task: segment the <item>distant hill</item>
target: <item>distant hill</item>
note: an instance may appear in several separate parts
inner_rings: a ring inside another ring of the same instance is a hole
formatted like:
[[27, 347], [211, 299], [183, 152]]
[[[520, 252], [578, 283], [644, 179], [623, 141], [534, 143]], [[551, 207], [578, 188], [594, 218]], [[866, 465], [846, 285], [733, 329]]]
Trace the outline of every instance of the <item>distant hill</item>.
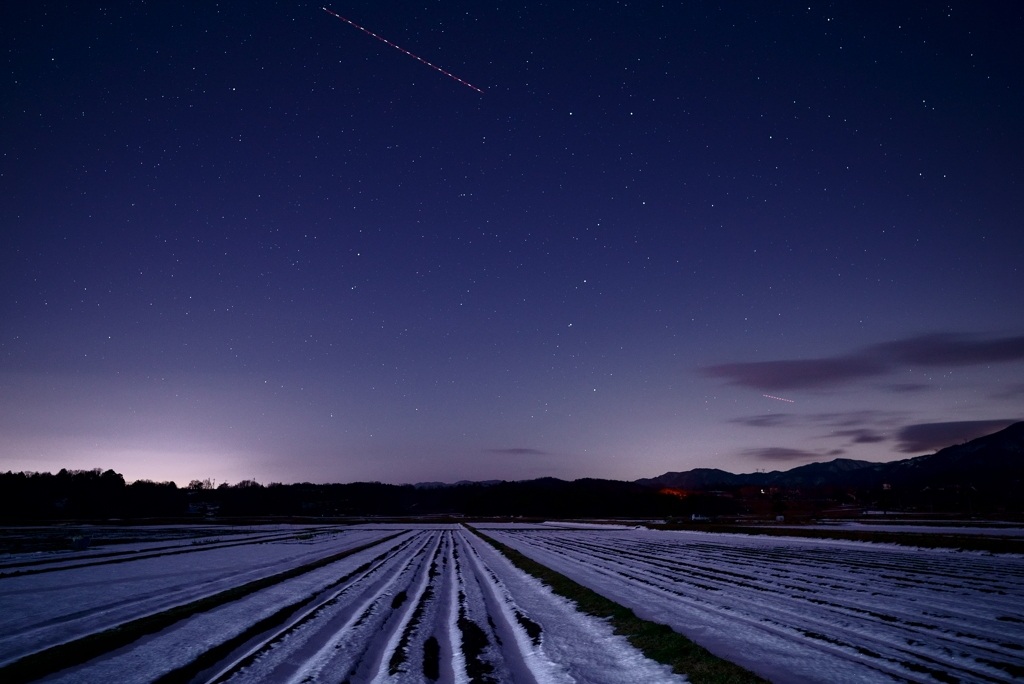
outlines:
[[996, 433], [942, 449], [934, 454], [883, 463], [878, 463], [848, 459], [836, 459], [829, 462], [808, 464], [785, 471], [774, 471], [765, 473], [734, 474], [722, 470], [701, 468], [680, 472], [668, 472], [657, 477], [636, 480], [636, 484], [694, 490], [748, 486], [811, 487], [819, 486], [880, 487], [884, 482], [895, 486], [912, 487], [966, 485], [1003, 489], [1024, 486], [1024, 422], [1017, 422]]
[[447, 483], [436, 481], [414, 483], [413, 487], [417, 489], [433, 489], [453, 487], [468, 485], [481, 485], [485, 486], [498, 484], [504, 481], [500, 480], [491, 480], [479, 481], [461, 480], [454, 483]]
[[862, 477], [875, 470], [875, 477], [882, 477], [894, 485], [905, 485], [918, 484], [942, 486], [971, 484], [1002, 488], [1011, 487], [1020, 487], [1024, 478], [1024, 422], [1018, 422], [996, 433], [942, 449], [934, 454], [881, 464], [875, 464], [857, 475]]
[[849, 472], [875, 465], [871, 462], [846, 459], [837, 459], [826, 463], [814, 463], [794, 468], [788, 471], [774, 471], [767, 473], [734, 474], [723, 470], [700, 468], [682, 472], [669, 472], [657, 477], [640, 479], [634, 482], [648, 486], [659, 486], [690, 490], [712, 489], [716, 487], [763, 486], [771, 485], [780, 486], [818, 486], [839, 484]]

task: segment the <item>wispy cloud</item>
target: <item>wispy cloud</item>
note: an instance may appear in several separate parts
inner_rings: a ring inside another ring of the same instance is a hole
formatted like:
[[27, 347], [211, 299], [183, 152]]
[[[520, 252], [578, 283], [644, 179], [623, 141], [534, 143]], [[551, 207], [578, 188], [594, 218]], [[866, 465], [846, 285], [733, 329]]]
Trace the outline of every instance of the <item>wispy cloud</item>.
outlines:
[[491, 453], [506, 455], [522, 456], [527, 455], [550, 455], [552, 453], [532, 448], [506, 448], [504, 449], [488, 449], [487, 451]]
[[886, 366], [874, 360], [851, 357], [837, 357], [832, 359], [789, 360], [724, 364], [710, 367], [702, 371], [706, 376], [726, 379], [728, 384], [744, 386], [760, 390], [775, 391], [781, 390], [828, 387], [857, 379], [877, 376], [886, 372]]
[[811, 461], [821, 458], [823, 454], [817, 452], [807, 451], [799, 449], [779, 447], [769, 447], [765, 448], [758, 448], [743, 450], [742, 455], [764, 461], [777, 462], [804, 461]]
[[[878, 411], [857, 411], [846, 413], [821, 413], [804, 415], [790, 414], [764, 414], [734, 418], [730, 422], [752, 427], [767, 428], [782, 426], [794, 426], [820, 429], [828, 427], [828, 432], [816, 436], [821, 439], [848, 439], [847, 445], [874, 444], [892, 440], [896, 451], [904, 453], [919, 453], [932, 451], [996, 432], [1015, 422], [1011, 419], [942, 422], [901, 425], [907, 418], [907, 413]], [[816, 452], [789, 448], [748, 449], [743, 455], [768, 460], [794, 460], [836, 455], [831, 452]], [[836, 454], [843, 453], [843, 449], [836, 449]]]
[[1024, 336], [1010, 337], [986, 340], [980, 340], [970, 336], [950, 334], [946, 333], [921, 336], [895, 342], [872, 346], [867, 350], [882, 357], [890, 357], [895, 362], [935, 367], [955, 367], [971, 365], [1016, 361], [1024, 359]]
[[[821, 439], [841, 439], [848, 440], [847, 445], [866, 444], [873, 444], [889, 440], [891, 432], [904, 418], [904, 414], [896, 412], [874, 411], [869, 410], [843, 413], [820, 413], [803, 415], [793, 414], [764, 414], [734, 418], [730, 422], [757, 428], [790, 427], [807, 427], [815, 430], [828, 429], [828, 433], [816, 435]], [[811, 453], [811, 456], [830, 456], [843, 453], [844, 449], [836, 449], [835, 452]]]
[[943, 422], [908, 425], [900, 429], [897, 434], [897, 450], [906, 453], [916, 453], [935, 450], [987, 435], [1005, 428], [1016, 421], [1012, 419], [996, 420]]
[[998, 391], [993, 393], [990, 397], [997, 399], [1013, 399], [1021, 397], [1024, 397], [1024, 383], [1016, 383], [1005, 387]]
[[906, 420], [906, 412], [870, 410], [859, 410], [861, 411], [837, 412], [811, 414], [808, 418], [811, 422], [828, 427], [839, 428], [880, 427], [893, 427]]
[[871, 428], [891, 428], [905, 420], [906, 414], [902, 412], [863, 410], [862, 411], [819, 413], [801, 415], [789, 413], [774, 413], [740, 417], [729, 420], [730, 422], [747, 426], [768, 428], [772, 427], [801, 425], [818, 427], [845, 428], [837, 434], [859, 429], [864, 430]]
[[852, 443], [859, 444], [878, 443], [886, 440], [888, 438], [870, 429], [862, 428], [857, 429], [852, 429], [835, 431], [831, 436], [850, 437]]
[[979, 339], [974, 336], [940, 333], [869, 346], [850, 354], [807, 360], [785, 360], [722, 364], [701, 369], [705, 376], [724, 379], [728, 384], [766, 391], [830, 388], [861, 379], [884, 376], [905, 365], [925, 367], [953, 367], [1024, 360], [1024, 336], [989, 339]]
[[800, 418], [792, 414], [776, 413], [778, 414], [763, 414], [752, 416], [746, 416], [740, 417], [730, 420], [730, 422], [754, 427], [775, 427], [791, 423]]

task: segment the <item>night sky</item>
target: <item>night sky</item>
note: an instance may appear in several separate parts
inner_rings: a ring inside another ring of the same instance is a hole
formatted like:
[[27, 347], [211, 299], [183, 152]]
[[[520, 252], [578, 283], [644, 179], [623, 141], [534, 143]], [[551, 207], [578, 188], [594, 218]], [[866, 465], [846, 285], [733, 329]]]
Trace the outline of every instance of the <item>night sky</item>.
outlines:
[[843, 457], [883, 462], [920, 454], [1001, 428], [1024, 415], [1024, 12], [1022, 4], [686, 2], [495, 3], [380, 0], [327, 7], [484, 91], [480, 93], [323, 11], [303, 2], [137, 2], [15, 3], [3, 10], [0, 106], [0, 469], [39, 471], [99, 467], [154, 480], [389, 482], [598, 477], [632, 479], [703, 466], [745, 473]]

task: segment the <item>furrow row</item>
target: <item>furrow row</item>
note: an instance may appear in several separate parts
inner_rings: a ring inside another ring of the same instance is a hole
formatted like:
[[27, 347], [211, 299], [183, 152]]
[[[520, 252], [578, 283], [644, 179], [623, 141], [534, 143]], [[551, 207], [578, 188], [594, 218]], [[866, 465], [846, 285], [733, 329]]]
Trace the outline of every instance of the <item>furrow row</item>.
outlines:
[[[1007, 681], [1024, 673], [1024, 634], [1008, 638], [1008, 634], [1021, 631], [1015, 623], [997, 620], [1006, 611], [1020, 610], [1023, 595], [1007, 585], [1000, 598], [1010, 597], [1010, 602], [994, 600], [984, 574], [940, 594], [929, 586], [902, 586], [910, 571], [931, 582], [919, 554], [885, 549], [874, 551], [880, 568], [871, 573], [868, 553], [857, 552], [857, 576], [838, 558], [828, 565], [807, 543], [787, 546], [785, 541], [763, 541], [743, 548], [745, 563], [737, 567], [735, 542], [688, 544], [686, 538], [646, 532], [516, 532], [504, 530], [493, 533], [504, 543], [647, 616], [655, 615], [711, 650], [777, 681], [840, 681], [835, 672], [851, 671], [851, 681], [861, 681], [871, 670], [884, 681], [896, 677], [914, 681]], [[817, 674], [805, 667], [778, 666], [789, 658], [755, 646], [764, 641], [786, 641], [780, 652], [805, 650], [807, 662], [819, 662], [824, 668]], [[993, 560], [987, 563], [999, 575], [1012, 575], [1019, 564]], [[787, 561], [782, 572], [774, 572], [780, 553], [798, 557], [802, 551], [808, 558], [801, 563]], [[767, 560], [759, 568], [754, 561], [760, 545]], [[951, 581], [940, 564], [941, 582]], [[887, 576], [894, 572], [903, 575], [896, 580]], [[763, 653], [750, 659], [751, 652]]]

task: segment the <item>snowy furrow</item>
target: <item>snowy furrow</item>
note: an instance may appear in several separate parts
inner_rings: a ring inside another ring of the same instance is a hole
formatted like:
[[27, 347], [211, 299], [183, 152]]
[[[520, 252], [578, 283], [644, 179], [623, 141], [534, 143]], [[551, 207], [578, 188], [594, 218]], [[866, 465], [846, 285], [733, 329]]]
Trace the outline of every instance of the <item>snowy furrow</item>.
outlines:
[[[834, 568], [836, 559], [840, 560], [845, 570], [865, 569], [873, 572], [896, 572], [912, 581], [916, 572], [923, 571], [938, 585], [949, 584], [946, 580], [989, 586], [994, 580], [1024, 587], [1024, 573], [1019, 567], [996, 568], [997, 576], [978, 579], [978, 571], [993, 571], [992, 564], [987, 562], [985, 557], [977, 554], [960, 554], [945, 550], [931, 550], [929, 554], [920, 554], [915, 550], [904, 547], [865, 544], [858, 542], [801, 542], [791, 539], [781, 540], [783, 548], [762, 549], [755, 545], [738, 544], [727, 552], [723, 552], [720, 544], [707, 546], [708, 548], [730, 556], [737, 562], [746, 562], [762, 567], [768, 562], [779, 563], [778, 570], [786, 571], [806, 565], [827, 569]], [[891, 554], [878, 553], [878, 549], [889, 549]]]
[[464, 537], [460, 534], [457, 539], [454, 569], [457, 577], [458, 595], [457, 609], [458, 615], [457, 625], [459, 630], [468, 674], [472, 680], [487, 682], [522, 682], [528, 684], [536, 684], [537, 678], [525, 664], [525, 659], [516, 647], [517, 643], [494, 604], [492, 593], [487, 590], [487, 585], [478, 574], [479, 565], [473, 562]]
[[[1024, 595], [1024, 586], [1012, 576], [1020, 571], [1018, 562], [994, 563], [983, 557], [943, 553], [931, 553], [931, 564], [918, 566], [918, 553], [910, 549], [890, 549], [875, 555], [906, 559], [915, 566], [914, 570], [893, 568], [891, 563], [879, 564], [875, 571], [866, 563], [853, 564], [844, 554], [831, 554], [823, 559], [813, 557], [814, 563], [798, 563], [756, 568], [756, 551], [743, 559], [749, 581], [763, 581], [766, 585], [821, 595], [816, 598], [827, 600], [840, 595], [852, 609], [876, 611], [905, 620], [920, 621], [926, 605], [945, 620], [983, 621], [991, 628], [993, 611], [1002, 616], [1014, 603], [1005, 598]], [[715, 558], [714, 549], [702, 549], [696, 552], [686, 546], [679, 557], [681, 547], [677, 545], [674, 549], [658, 548], [653, 555], [669, 562], [696, 562], [707, 566], [701, 558]], [[729, 552], [729, 570], [737, 570], [736, 554]], [[969, 566], [970, 576], [960, 571], [960, 565]], [[999, 625], [997, 634], [1006, 634], [1008, 628]], [[814, 549], [805, 549], [804, 555], [814, 556]], [[722, 573], [722, 558], [714, 569]], [[1020, 638], [1024, 638], [1024, 631], [1012, 629]]]
[[[833, 594], [826, 599], [794, 595], [795, 599], [805, 598], [815, 603], [818, 611], [831, 614], [817, 617], [827, 622], [834, 620], [833, 633], [841, 636], [842, 629], [849, 629], [861, 635], [860, 645], [878, 650], [865, 640], [878, 638], [877, 620], [863, 620], [867, 617], [880, 619], [887, 623], [883, 642], [895, 637], [904, 640], [923, 640], [926, 645], [920, 647], [923, 655], [934, 658], [952, 668], [959, 667], [958, 659], [948, 655], [946, 651], [972, 650], [973, 655], [988, 659], [1016, 658], [1020, 644], [1007, 641], [1005, 632], [1016, 631], [992, 619], [990, 612], [985, 621], [961, 615], [941, 615], [945, 627], [921, 622], [923, 609], [929, 608], [933, 623], [938, 601], [941, 610], [956, 613], [956, 606], [947, 601], [941, 601], [933, 595], [915, 595], [914, 588], [902, 588], [900, 595], [891, 590], [883, 603], [871, 596], [844, 596], [842, 585], [833, 585]], [[766, 582], [760, 588], [762, 593], [748, 598], [752, 602], [757, 602], [766, 596], [773, 600], [771, 582]], [[773, 611], [777, 616], [786, 612], [788, 608], [784, 605], [769, 605], [764, 612]], [[798, 623], [808, 609], [804, 608], [799, 615], [790, 619], [791, 623]], [[846, 619], [835, 611], [848, 613], [853, 620]], [[968, 604], [977, 608], [979, 600], [975, 598]], [[744, 590], [741, 586], [734, 592], [741, 595]], [[961, 596], [957, 596], [960, 606], [964, 603]], [[810, 625], [815, 618], [806, 618]], [[992, 608], [1003, 607], [993, 603]]]
[[[235, 677], [240, 671], [245, 670], [243, 678], [257, 678], [261, 671], [271, 678], [288, 678], [278, 671], [282, 657], [301, 660], [297, 652], [315, 652], [340, 629], [339, 625], [352, 621], [354, 615], [367, 607], [366, 597], [376, 598], [384, 588], [393, 583], [391, 568], [397, 563], [406, 566], [423, 550], [426, 540], [421, 536], [407, 536], [403, 543], [394, 547], [392, 552], [380, 555], [335, 583], [308, 605], [282, 625], [255, 637], [204, 674], [203, 681], [224, 681]], [[310, 628], [309, 623], [330, 624], [327, 629]]]
[[[188, 666], [206, 653], [246, 633], [248, 629], [291, 605], [304, 600], [315, 609], [330, 598], [396, 558], [404, 558], [415, 545], [408, 535], [401, 535], [323, 567], [277, 584], [237, 600], [180, 621], [157, 633], [140, 639], [133, 643], [78, 666], [62, 670], [39, 681], [66, 684], [93, 684], [97, 682], [117, 682], [121, 684], [148, 684], [171, 672]], [[251, 640], [236, 649], [222, 662], [204, 672], [202, 681], [213, 681], [237, 660], [262, 643]], [[309, 611], [301, 611], [287, 625], [303, 619]]]
[[[262, 667], [247, 668], [227, 682], [272, 681], [294, 683], [316, 681], [338, 682], [345, 681], [371, 681], [386, 664], [386, 652], [399, 633], [411, 609], [409, 598], [422, 592], [428, 573], [427, 568], [437, 551], [440, 535], [421, 534], [416, 552], [401, 563], [392, 563], [391, 575], [385, 575], [381, 584], [355, 597], [355, 601], [348, 605], [348, 619], [342, 622], [335, 617], [335, 624], [325, 630], [323, 621], [308, 624], [318, 648], [300, 650], [297, 657], [290, 642], [283, 642], [279, 650], [290, 655], [286, 661], [269, 671]], [[271, 653], [276, 656], [271, 663], [283, 656]]]
[[[1008, 595], [1022, 595], [1024, 589], [1019, 582], [1011, 581], [990, 563], [985, 567], [975, 568], [976, 574], [964, 577], [957, 585], [949, 572], [943, 572], [942, 555], [932, 563], [930, 573], [891, 575], [892, 569], [887, 567], [881, 572], [868, 573], [862, 568], [850, 568], [848, 560], [837, 555], [815, 564], [791, 562], [782, 567], [770, 567], [763, 563], [758, 566], [754, 555], [740, 563], [733, 552], [715, 554], [720, 548], [686, 545], [662, 545], [634, 544], [625, 549], [612, 542], [587, 547], [587, 542], [580, 540], [576, 546], [600, 550], [616, 549], [617, 554], [720, 574], [725, 577], [734, 577], [745, 583], [762, 583], [764, 588], [779, 587], [815, 593], [859, 592], [871, 596], [880, 594], [879, 577], [900, 589], [886, 598], [883, 605], [888, 608], [913, 596], [913, 601], [920, 601], [923, 593], [928, 601], [942, 604], [947, 610], [959, 608], [967, 614], [988, 616], [993, 607], [1006, 608], [1006, 602], [1002, 597]], [[981, 593], [967, 604], [960, 597], [972, 591]], [[909, 584], [911, 591], [907, 591], [903, 584]], [[804, 573], [799, 572], [801, 567], [808, 568]], [[729, 568], [722, 567], [727, 559]], [[954, 557], [954, 562], [964, 557]]]
[[[635, 559], [649, 567], [666, 569], [668, 577], [676, 581], [686, 576], [699, 586], [703, 583], [718, 589], [735, 589], [742, 592], [755, 589], [761, 592], [781, 594], [786, 598], [794, 598], [792, 591], [802, 592], [806, 600], [838, 610], [871, 615], [895, 624], [912, 624], [921, 629], [938, 629], [920, 624], [922, 613], [921, 598], [908, 591], [882, 593], [878, 584], [861, 579], [854, 581], [849, 577], [836, 576], [827, 583], [808, 580], [793, 573], [739, 573], [704, 563], [694, 562], [693, 555], [681, 560], [671, 552], [655, 556], [648, 547], [639, 552], [632, 549], [616, 548], [616, 556], [604, 556], [610, 560]], [[958, 595], [953, 601], [935, 595], [925, 598], [933, 611], [941, 610], [946, 621], [956, 618], [956, 630], [946, 630], [965, 640], [998, 643], [1005, 641], [1002, 635], [1006, 631], [1001, 625], [996, 633], [990, 631], [993, 626], [989, 610], [1003, 607], [1003, 602], [987, 596], [965, 604]], [[581, 543], [579, 547], [599, 555], [608, 548]], [[832, 596], [847, 594], [846, 605], [837, 604]], [[961, 633], [969, 627], [973, 638]], [[867, 595], [850, 597], [849, 592]], [[758, 594], [752, 594], [751, 600], [758, 601]], [[874, 599], [881, 594], [884, 600]]]
[[624, 638], [615, 634], [608, 622], [579, 613], [573, 602], [555, 594], [543, 583], [521, 571], [489, 545], [474, 535], [462, 533], [462, 539], [469, 554], [479, 566], [477, 577], [486, 584], [500, 607], [505, 623], [512, 632], [527, 664], [538, 682], [588, 682], [613, 684], [639, 682], [654, 684], [684, 682], [686, 677], [673, 674], [670, 669], [647, 658]]
[[[718, 654], [777, 682], [1010, 682], [1024, 673], [1024, 563], [1021, 559], [842, 542], [631, 530], [535, 529], [488, 529], [484, 533], [655, 621], [667, 624]], [[643, 656], [605, 622], [579, 613], [574, 605], [516, 567], [481, 538], [459, 526], [421, 526], [344, 559], [190, 617], [95, 660], [51, 675], [44, 680], [69, 683], [108, 681], [143, 684], [196, 661], [205, 663], [194, 684], [277, 682], [348, 682], [352, 684], [497, 684], [677, 682], [685, 680]], [[164, 562], [163, 571], [127, 578], [128, 604], [145, 605], [156, 586], [169, 587], [178, 604], [199, 598], [220, 580], [230, 587], [269, 573], [268, 566], [291, 567], [398, 532], [398, 526], [350, 530], [337, 536], [255, 545], [0, 580], [0, 593], [13, 581], [75, 576], [90, 571], [110, 571]], [[209, 573], [206, 582], [183, 583], [193, 571], [181, 558], [212, 558], [232, 552], [232, 572], [212, 561], [197, 570]], [[62, 613], [54, 623], [84, 625], [111, 612], [102, 610], [84, 618]], [[61, 588], [47, 585], [34, 598], [60, 594]], [[262, 558], [242, 551], [263, 549]]]
[[488, 530], [498, 540], [617, 601], [634, 608], [642, 616], [665, 622], [717, 653], [778, 682], [890, 681], [893, 676], [914, 681], [1007, 681], [1024, 670], [1020, 616], [1024, 603], [1021, 560], [844, 542], [843, 547], [811, 541], [722, 536], [717, 544], [708, 533], [620, 532], [548, 532]]
[[390, 533], [382, 531], [345, 531], [301, 541], [292, 539], [224, 548], [211, 548], [187, 554], [163, 556], [120, 563], [58, 570], [41, 574], [0, 578], [0, 602], [5, 608], [0, 614], [0, 667], [34, 652], [187, 603], [254, 580], [264, 578], [382, 538]]
[[[88, 663], [50, 675], [42, 681], [72, 684], [102, 681], [144, 684], [198, 660], [206, 652], [221, 654], [191, 678], [195, 684], [277, 682], [313, 682], [363, 684], [569, 684], [576, 681], [597, 684], [678, 684], [687, 680], [642, 655], [604, 621], [578, 613], [573, 603], [553, 594], [547, 587], [518, 569], [486, 543], [465, 529], [421, 529], [210, 611], [191, 616], [157, 633]], [[304, 598], [302, 605], [262, 633], [248, 632], [253, 625]], [[234, 638], [231, 653], [214, 650]]]
[[[895, 664], [908, 657], [924, 657], [954, 672], [962, 666], [958, 659], [950, 657], [951, 652], [973, 647], [973, 655], [1001, 659], [1011, 654], [992, 650], [986, 647], [1000, 644], [995, 635], [989, 639], [948, 630], [941, 634], [923, 634], [921, 629], [898, 624], [898, 618], [873, 611], [846, 607], [832, 600], [807, 599], [816, 604], [810, 609], [798, 600], [803, 596], [786, 594], [768, 586], [731, 582], [718, 582], [710, 575], [702, 574], [698, 583], [690, 581], [687, 572], [653, 572], [648, 569], [651, 565], [665, 567], [662, 563], [640, 562], [625, 562], [589, 549], [590, 553], [576, 560], [596, 559], [605, 561], [605, 566], [616, 571], [622, 578], [660, 587], [666, 591], [689, 600], [701, 601], [700, 594], [712, 590], [729, 590], [732, 607], [741, 606], [747, 614], [769, 616], [772, 623], [794, 628], [807, 635], [825, 636], [830, 644], [845, 644], [849, 650], [858, 650], [857, 661], [870, 662], [870, 658], [884, 658]], [[917, 641], [929, 638], [933, 643], [922, 641], [917, 653], [910, 654], [903, 649], [893, 649], [890, 642]], [[886, 632], [880, 634], [876, 626], [878, 618], [888, 623]], [[893, 673], [900, 673], [890, 665], [881, 668]], [[875, 620], [864, 620], [865, 612]], [[876, 654], [867, 658], [867, 652]]]
[[603, 622], [577, 613], [572, 605], [517, 569], [473, 535], [463, 531], [425, 531], [418, 551], [410, 556], [395, 557], [377, 579], [310, 613], [309, 618], [267, 639], [263, 645], [219, 675], [206, 680], [236, 684], [260, 682], [289, 682], [456, 683], [516, 682], [520, 684], [587, 682], [614, 684], [641, 681], [654, 683], [686, 681], [646, 658]]
[[420, 683], [427, 679], [438, 679], [448, 682], [456, 682], [456, 672], [461, 678], [465, 670], [465, 660], [461, 652], [454, 609], [457, 590], [454, 574], [448, 570], [454, 563], [455, 553], [452, 535], [442, 533], [441, 545], [428, 571], [429, 581], [406, 622], [400, 638], [389, 658], [386, 681], [397, 683]]
[[66, 550], [3, 555], [0, 559], [0, 576], [28, 572], [119, 560], [137, 559], [149, 556], [184, 551], [188, 552], [210, 548], [223, 548], [236, 545], [289, 539], [299, 535], [313, 535], [339, 531], [334, 526], [296, 526], [292, 529], [280, 530], [278, 526], [267, 526], [275, 529], [242, 532], [226, 531], [218, 535], [208, 534], [201, 536], [184, 537], [177, 535], [170, 539], [96, 545], [87, 550], [77, 551]]
[[[856, 661], [840, 660], [798, 643], [800, 634], [732, 610], [728, 606], [715, 604], [697, 597], [686, 599], [672, 592], [639, 582], [633, 582], [620, 574], [596, 564], [575, 561], [548, 549], [532, 545], [517, 535], [507, 537], [495, 534], [495, 538], [507, 545], [609, 598], [632, 609], [642, 618], [669, 625], [713, 653], [743, 666], [774, 682], [794, 684], [828, 681], [838, 684], [855, 684], [859, 682], [893, 682], [893, 678]], [[830, 672], [827, 678], [821, 678], [821, 672]]]
[[[665, 533], [666, 542], [650, 542], [650, 546], [668, 549], [679, 548], [680, 539], [690, 548], [704, 548], [735, 559], [739, 562], [747, 561], [763, 567], [767, 562], [778, 563], [782, 569], [804, 566], [832, 567], [835, 558], [840, 558], [845, 567], [908, 573], [922, 570], [935, 577], [945, 577], [969, 581], [977, 578], [976, 569], [992, 569], [984, 556], [976, 554], [961, 554], [945, 549], [933, 549], [930, 554], [919, 554], [916, 550], [905, 547], [833, 540], [810, 540], [791, 538], [775, 538], [775, 543], [766, 546], [764, 538], [733, 535], [736, 540], [725, 549], [721, 543], [706, 543], [709, 533], [694, 533], [676, 532]], [[1008, 568], [1001, 575], [1002, 580], [1024, 585], [1024, 575], [1020, 568]], [[882, 549], [892, 550], [895, 554], [879, 554]], [[943, 565], [942, 569], [936, 569], [935, 561]], [[944, 558], [953, 562], [943, 563]]]
[[[897, 626], [908, 626], [935, 634], [943, 632], [954, 641], [964, 640], [984, 646], [1003, 642], [1016, 631], [1018, 644], [1024, 634], [1005, 621], [993, 621], [993, 614], [1005, 616], [1008, 608], [1007, 595], [1020, 595], [1019, 591], [1006, 594], [1007, 587], [992, 591], [1002, 583], [994, 576], [987, 587], [981, 586], [968, 601], [963, 599], [972, 593], [963, 589], [936, 588], [933, 582], [922, 581], [920, 573], [915, 579], [902, 575], [895, 579], [886, 573], [869, 574], [861, 570], [852, 571], [844, 576], [841, 559], [837, 559], [832, 568], [815, 568], [804, 576], [790, 568], [763, 571], [759, 574], [749, 569], [743, 572], [746, 582], [757, 585], [767, 591], [778, 591], [844, 613], [873, 616]], [[683, 562], [671, 554], [663, 554], [664, 562], [671, 564]], [[720, 565], [711, 571], [723, 572]], [[689, 552], [689, 560], [694, 560], [694, 552]], [[964, 587], [978, 586], [974, 581]]]
[[[1024, 529], [1019, 524], [1009, 523], [993, 523], [986, 525], [976, 522], [971, 525], [953, 525], [937, 523], [930, 524], [866, 523], [845, 521], [828, 524], [802, 525], [799, 529], [881, 532], [891, 532], [953, 536], [974, 536], [979, 535], [997, 538], [1017, 538], [1024, 537]], [[778, 529], [787, 529], [786, 525], [772, 525]]]

